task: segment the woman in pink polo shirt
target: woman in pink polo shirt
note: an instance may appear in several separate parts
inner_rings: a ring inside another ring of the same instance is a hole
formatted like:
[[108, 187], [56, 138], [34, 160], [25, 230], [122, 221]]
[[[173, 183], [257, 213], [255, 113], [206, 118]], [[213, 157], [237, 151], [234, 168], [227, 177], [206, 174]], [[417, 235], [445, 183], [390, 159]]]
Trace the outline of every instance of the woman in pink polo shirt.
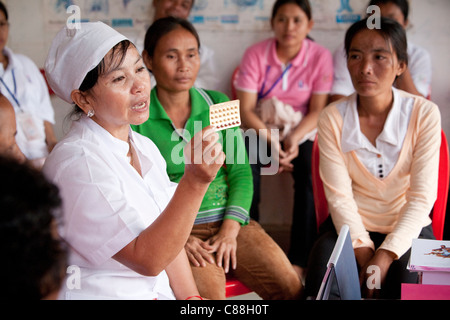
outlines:
[[[295, 199], [289, 258], [302, 278], [309, 252], [316, 235], [316, 227], [311, 177], [311, 151], [319, 114], [326, 105], [332, 84], [333, 72], [332, 55], [328, 50], [311, 40], [308, 35], [314, 25], [308, 0], [277, 0], [274, 5], [271, 21], [274, 37], [267, 39], [248, 48], [243, 57], [235, 84], [237, 95], [241, 102], [242, 119], [244, 127], [255, 130], [260, 139], [265, 139], [270, 146], [280, 153], [280, 170], [292, 171], [295, 182]], [[252, 218], [258, 220], [257, 208], [259, 200], [259, 180], [261, 169], [261, 160], [256, 164], [254, 145], [247, 145], [253, 170], [255, 193], [251, 214]], [[269, 128], [279, 128], [283, 134], [280, 138], [272, 137]], [[288, 121], [279, 121], [283, 117]], [[288, 126], [292, 129], [285, 131]]]

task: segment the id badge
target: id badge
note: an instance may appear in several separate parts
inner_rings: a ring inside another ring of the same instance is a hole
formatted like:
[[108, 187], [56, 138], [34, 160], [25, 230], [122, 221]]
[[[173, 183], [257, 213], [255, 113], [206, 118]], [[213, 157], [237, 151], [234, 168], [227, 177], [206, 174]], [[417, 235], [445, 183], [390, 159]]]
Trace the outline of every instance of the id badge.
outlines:
[[16, 115], [19, 125], [21, 128], [28, 142], [29, 141], [41, 140], [45, 139], [44, 132], [41, 131], [38, 122], [39, 120], [34, 117], [30, 114], [25, 112], [18, 112], [20, 113], [16, 113]]

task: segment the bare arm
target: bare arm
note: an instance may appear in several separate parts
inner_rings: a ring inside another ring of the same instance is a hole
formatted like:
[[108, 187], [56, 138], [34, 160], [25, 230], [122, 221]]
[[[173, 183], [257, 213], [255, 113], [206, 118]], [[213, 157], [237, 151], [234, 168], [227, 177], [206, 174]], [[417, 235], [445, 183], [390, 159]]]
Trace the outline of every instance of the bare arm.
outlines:
[[295, 128], [291, 134], [292, 138], [291, 139], [297, 143], [302, 140], [305, 136], [307, 134], [316, 128], [317, 128], [319, 116], [321, 112], [327, 104], [328, 100], [328, 94], [313, 94], [310, 101], [308, 114], [303, 118], [299, 125]]
[[328, 94], [313, 94], [310, 101], [309, 110], [308, 114], [304, 117], [297, 127], [291, 132], [285, 140], [284, 143], [286, 155], [286, 158], [281, 161], [281, 165], [287, 166], [294, 159], [298, 156], [298, 146], [301, 140], [309, 133], [317, 127], [319, 116], [321, 112], [327, 104], [328, 100]]
[[169, 278], [170, 285], [175, 295], [178, 300], [185, 300], [191, 297], [200, 296], [200, 295], [193, 277], [188, 258], [184, 249], [178, 255], [166, 268], [166, 272]]
[[274, 158], [277, 153], [280, 158], [284, 158], [285, 154], [281, 147], [280, 141], [278, 139], [276, 140], [271, 136], [271, 132], [265, 124], [257, 114], [256, 111], [257, 102], [258, 98], [256, 93], [251, 93], [237, 90], [237, 96], [240, 101], [241, 107], [241, 116], [243, 124], [243, 127], [256, 130], [256, 134], [267, 142], [267, 148], [272, 150]]
[[[237, 90], [237, 98], [240, 100], [241, 116], [244, 128], [255, 129], [258, 135], [260, 130], [266, 131], [267, 127], [265, 124], [257, 114], [256, 111], [257, 102], [258, 98], [256, 93], [252, 93]], [[270, 133], [268, 132], [266, 137], [268, 142], [270, 139]]]
[[[186, 160], [185, 173], [180, 181], [172, 199], [159, 217], [135, 239], [115, 255], [115, 259], [138, 273], [149, 276], [156, 276], [166, 268], [178, 255], [183, 248], [190, 234], [194, 221], [210, 182], [214, 179], [225, 158], [218, 140], [219, 136], [208, 127], [196, 135], [185, 148], [185, 154], [190, 156]], [[195, 164], [194, 157], [198, 153], [217, 156], [219, 158], [206, 160], [199, 164]], [[195, 138], [209, 130], [211, 134], [206, 134], [203, 140]], [[209, 150], [213, 145], [215, 149], [214, 153]], [[211, 136], [215, 139], [210, 141]]]

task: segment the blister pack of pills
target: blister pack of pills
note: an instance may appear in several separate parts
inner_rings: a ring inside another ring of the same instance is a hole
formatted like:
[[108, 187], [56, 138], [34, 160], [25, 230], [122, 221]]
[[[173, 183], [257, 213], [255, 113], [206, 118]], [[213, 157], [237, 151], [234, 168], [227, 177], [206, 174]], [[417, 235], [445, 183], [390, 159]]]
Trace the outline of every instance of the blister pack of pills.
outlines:
[[232, 101], [226, 102], [210, 106], [210, 124], [216, 128], [216, 131], [220, 131], [226, 129], [236, 127], [241, 125], [240, 110], [240, 100], [234, 100]]

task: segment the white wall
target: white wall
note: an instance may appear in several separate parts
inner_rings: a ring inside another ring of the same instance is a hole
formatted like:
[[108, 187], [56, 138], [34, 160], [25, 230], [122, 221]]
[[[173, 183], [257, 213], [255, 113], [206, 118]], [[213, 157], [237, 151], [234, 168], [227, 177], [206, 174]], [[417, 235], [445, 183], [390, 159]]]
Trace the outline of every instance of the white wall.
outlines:
[[[411, 41], [427, 49], [432, 57], [433, 69], [432, 92], [432, 100], [440, 107], [442, 115], [442, 125], [447, 134], [450, 135], [450, 36], [450, 0], [410, 0], [411, 8], [410, 19], [411, 23], [408, 29], [408, 36]], [[215, 49], [218, 57], [220, 72], [222, 76], [222, 86], [225, 93], [230, 93], [230, 77], [234, 67], [238, 65], [244, 51], [252, 43], [271, 35], [271, 33], [259, 33], [251, 32], [247, 33], [237, 32], [218, 33], [214, 32], [201, 32], [202, 41]], [[313, 30], [311, 36], [318, 42], [332, 51], [344, 40], [345, 30], [327, 31]]]
[[[450, 0], [410, 0], [411, 8], [410, 20], [411, 24], [408, 30], [408, 36], [412, 42], [426, 48], [432, 57], [433, 69], [432, 92], [432, 100], [440, 107], [442, 118], [442, 126], [447, 135], [450, 136], [450, 15]], [[230, 78], [234, 69], [238, 64], [246, 48], [251, 44], [266, 37], [271, 36], [271, 33], [241, 32], [228, 32], [224, 33], [212, 32], [201, 32], [202, 42], [215, 49], [221, 78], [223, 91], [230, 94]], [[277, 176], [262, 176], [262, 183], [260, 213], [262, 225], [289, 225], [291, 221], [293, 198], [293, 183], [291, 175], [285, 173]], [[346, 32], [341, 30], [329, 31], [313, 30], [311, 36], [319, 43], [333, 51], [342, 43]]]
[[[450, 37], [448, 33], [450, 29], [450, 0], [411, 0], [411, 18], [412, 24], [408, 32], [409, 37], [417, 44], [425, 47], [431, 54], [433, 61], [433, 69], [432, 98], [441, 108], [443, 128], [450, 136], [450, 81], [448, 74], [450, 70], [448, 65], [450, 61]], [[11, 29], [9, 45], [13, 50], [27, 55], [34, 60], [39, 67], [43, 66], [49, 45], [54, 34], [45, 34], [44, 30], [43, 7], [44, 0], [4, 0], [10, 14]], [[234, 68], [238, 65], [243, 53], [248, 46], [271, 35], [270, 32], [212, 32], [200, 31], [202, 41], [210, 47], [215, 50], [222, 90], [226, 93], [230, 94], [230, 78]], [[315, 40], [332, 51], [343, 41], [345, 31], [340, 30], [332, 31], [323, 31], [313, 30], [312, 35]], [[56, 131], [57, 135], [60, 139], [63, 134], [62, 123], [65, 116], [70, 107], [57, 98], [53, 98], [54, 105], [57, 118]]]
[[[427, 49], [432, 57], [433, 68], [432, 99], [440, 107], [442, 115], [442, 125], [447, 134], [450, 135], [450, 20], [450, 0], [410, 0], [411, 5], [410, 24], [408, 31], [408, 36], [411, 41]], [[222, 85], [224, 92], [229, 93], [230, 87], [229, 79], [234, 67], [238, 65], [244, 51], [252, 43], [271, 35], [271, 33], [259, 33], [251, 32], [247, 33], [233, 32], [221, 33], [219, 38], [217, 32], [201, 32], [202, 40], [215, 50], [218, 57], [220, 71], [222, 75]], [[332, 51], [343, 41], [346, 32], [341, 30], [331, 31], [323, 31], [313, 30], [311, 34], [316, 41]]]
[[[450, 0], [410, 0], [411, 6], [411, 14], [410, 19], [412, 23], [408, 31], [408, 35], [413, 42], [426, 48], [432, 56], [433, 64], [432, 100], [436, 102], [440, 108], [442, 116], [442, 124], [445, 131], [450, 137], [450, 77], [449, 73], [450, 51]], [[44, 0], [4, 0], [10, 14], [11, 25], [9, 46], [15, 51], [29, 56], [42, 69], [49, 46], [54, 34], [45, 34], [44, 29], [43, 8]], [[230, 79], [233, 71], [238, 64], [246, 48], [252, 44], [267, 37], [271, 36], [271, 32], [237, 32], [201, 31], [200, 35], [203, 42], [215, 50], [218, 67], [218, 76], [221, 82], [221, 90], [230, 95]], [[278, 201], [269, 201], [273, 199], [286, 198], [286, 194], [290, 194], [292, 187], [290, 177], [283, 176], [277, 179], [272, 177], [267, 178], [268, 184], [277, 187], [263, 190], [263, 197], [270, 197], [264, 201], [269, 205], [263, 206], [264, 210], [277, 210], [272, 206]], [[313, 30], [312, 37], [318, 42], [332, 51], [343, 41], [345, 31], [340, 30], [330, 31]], [[55, 129], [58, 139], [62, 138], [64, 132], [63, 125], [66, 114], [70, 111], [71, 107], [57, 97], [53, 97], [52, 101], [54, 105], [56, 116], [56, 124]], [[273, 217], [267, 216], [265, 222], [274, 223], [290, 223], [285, 213], [283, 217]], [[282, 210], [290, 214], [291, 201], [283, 202]]]

